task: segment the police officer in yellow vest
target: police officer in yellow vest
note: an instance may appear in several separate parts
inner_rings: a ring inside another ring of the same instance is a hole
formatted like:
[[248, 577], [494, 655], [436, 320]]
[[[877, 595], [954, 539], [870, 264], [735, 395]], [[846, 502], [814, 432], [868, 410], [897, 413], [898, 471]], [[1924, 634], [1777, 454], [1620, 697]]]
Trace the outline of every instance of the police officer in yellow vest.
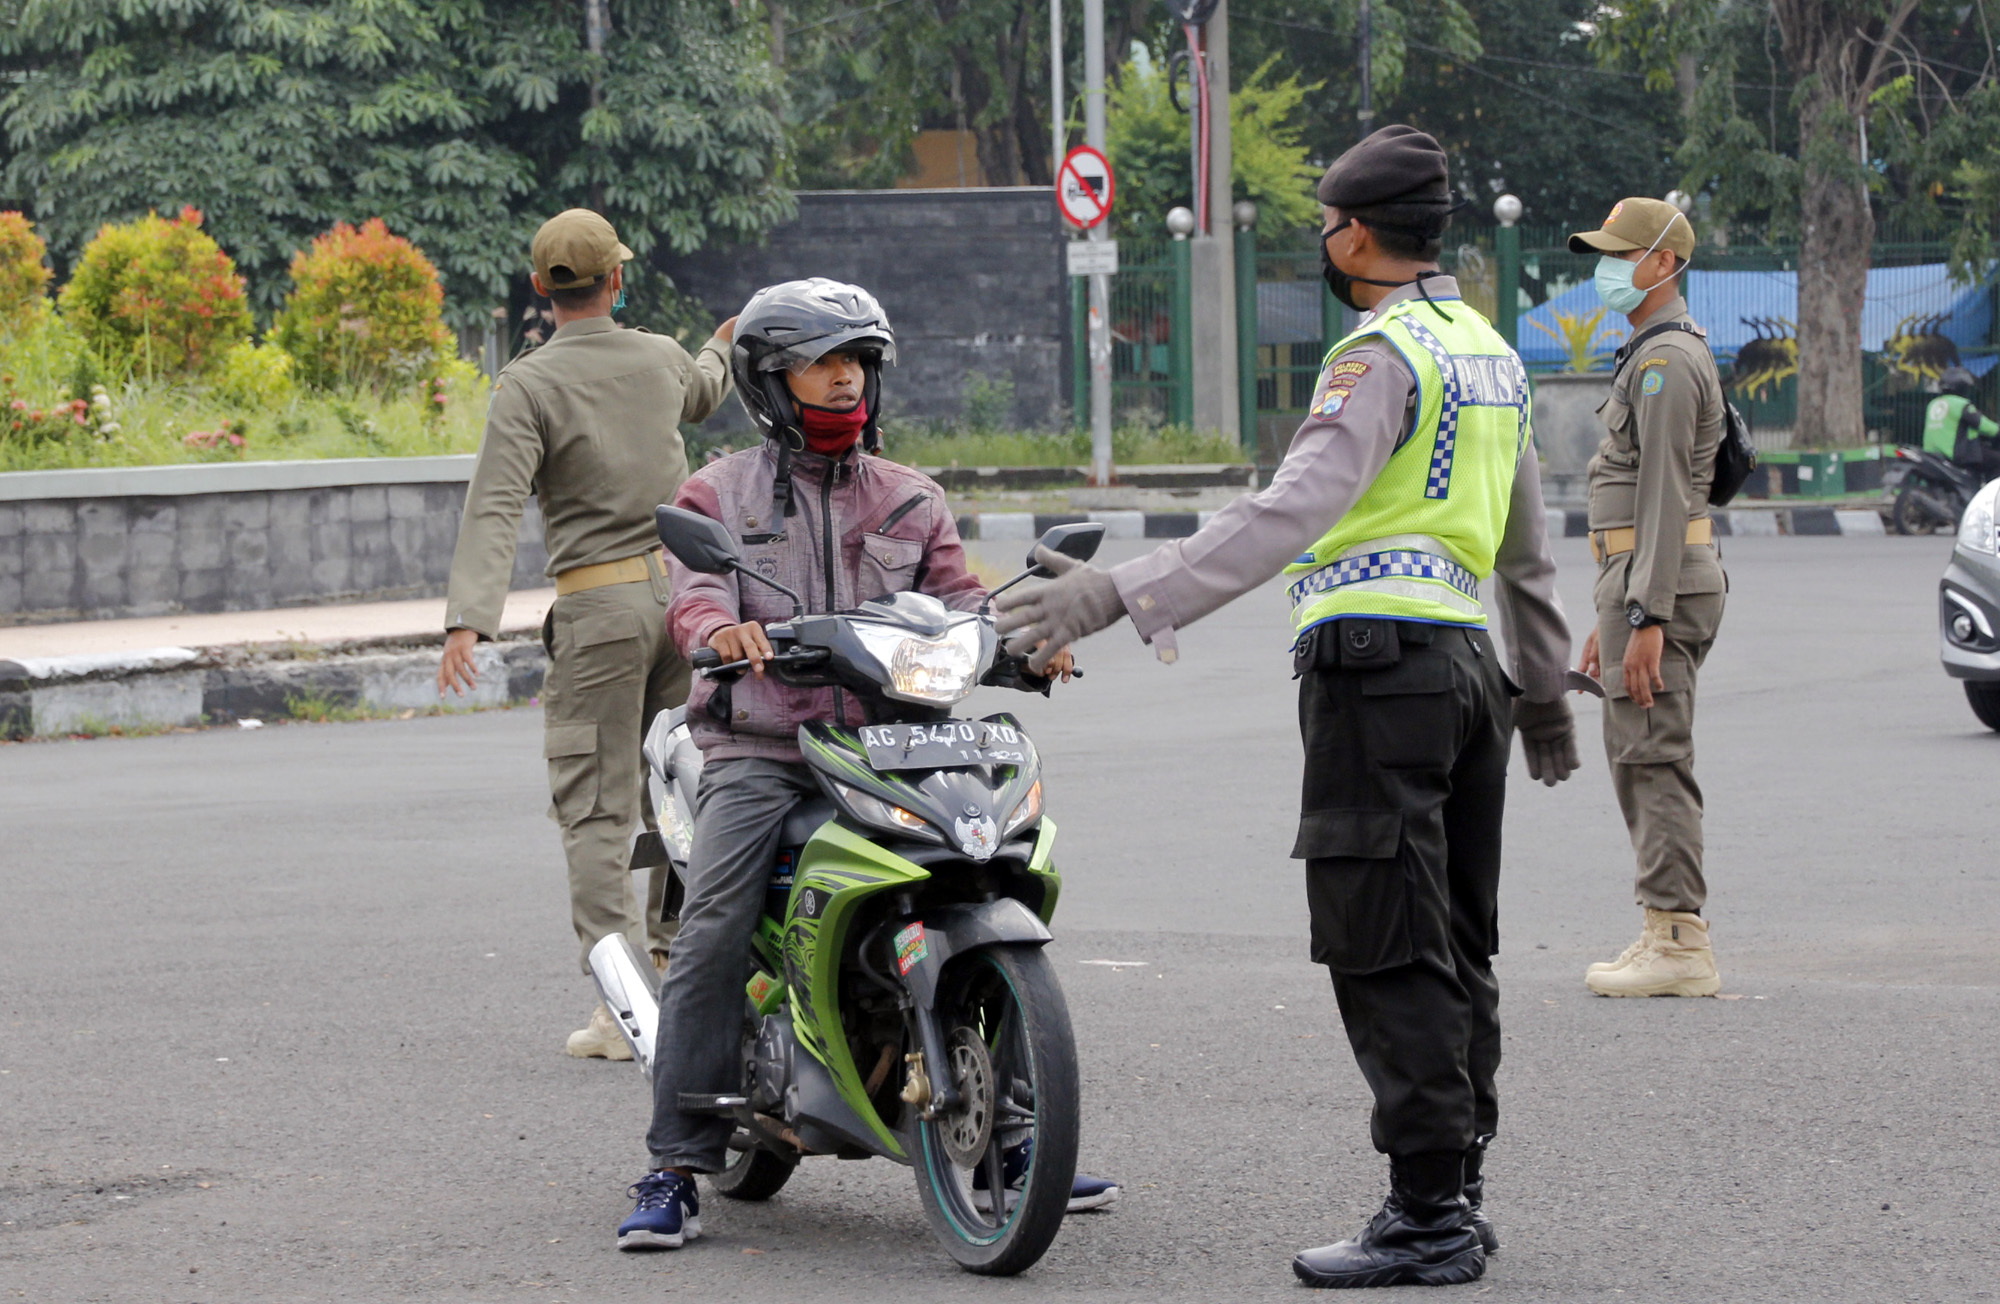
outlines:
[[[463, 690], [477, 679], [473, 648], [497, 634], [526, 497], [537, 496], [557, 595], [542, 634], [551, 656], [542, 694], [551, 817], [558, 823], [568, 864], [573, 921], [586, 974], [589, 949], [604, 936], [621, 931], [663, 967], [675, 927], [666, 913], [666, 865], [654, 864], [643, 922], [630, 887], [633, 834], [643, 815], [642, 739], [657, 712], [686, 702], [691, 673], [664, 629], [670, 582], [653, 523], [654, 506], [672, 500], [688, 473], [679, 423], [706, 420], [729, 393], [731, 318], [692, 356], [674, 339], [620, 326], [611, 315], [622, 300], [624, 262], [633, 256], [604, 216], [573, 208], [548, 219], [531, 243], [534, 288], [550, 298], [557, 328], [547, 343], [513, 360], [497, 377], [458, 535], [446, 601], [447, 641], [438, 674], [439, 691]], [[585, 1027], [569, 1035], [565, 1049], [578, 1058], [630, 1059], [632, 1054], [601, 1003]]]
[[[1321, 180], [1323, 272], [1335, 296], [1370, 315], [1329, 353], [1307, 418], [1268, 489], [1235, 501], [1195, 535], [1106, 570], [1044, 554], [1056, 578], [999, 598], [1013, 646], [1064, 646], [1127, 615], [1164, 662], [1177, 658], [1175, 631], [1284, 571], [1293, 603], [1306, 772], [1294, 857], [1305, 861], [1314, 960], [1327, 965], [1354, 1053], [1374, 1095], [1373, 1141], [1390, 1159], [1392, 1196], [1357, 1238], [1298, 1254], [1293, 1271], [1311, 1286], [1339, 1287], [1472, 1281], [1498, 1239], [1482, 1212], [1484, 1147], [1498, 1123], [1494, 1078], [1501, 1046], [1494, 973], [1501, 826], [1511, 724], [1522, 732], [1530, 775], [1553, 785], [1576, 767], [1576, 739], [1564, 693], [1570, 634], [1555, 592], [1524, 371], [1517, 356], [1436, 267], [1452, 202], [1443, 152], [1429, 135], [1399, 124], [1381, 129], [1337, 159]], [[1513, 661], [1511, 680], [1487, 631], [1490, 616], [1503, 621]]]

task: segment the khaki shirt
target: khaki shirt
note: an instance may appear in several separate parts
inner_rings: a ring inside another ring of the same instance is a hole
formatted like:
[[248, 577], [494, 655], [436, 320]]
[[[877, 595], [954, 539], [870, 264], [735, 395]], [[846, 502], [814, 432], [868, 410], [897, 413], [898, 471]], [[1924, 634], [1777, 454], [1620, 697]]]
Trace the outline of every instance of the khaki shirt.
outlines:
[[658, 548], [653, 508], [671, 502], [689, 473], [678, 423], [703, 421], [729, 393], [728, 343], [711, 337], [693, 358], [677, 341], [597, 317], [566, 323], [544, 345], [513, 360], [497, 377], [476, 466], [468, 489], [449, 581], [446, 628], [468, 628], [487, 638], [495, 637], [512, 574], [520, 518], [529, 492], [539, 500], [551, 577], [576, 567], [637, 556]]
[[[1415, 375], [1395, 347], [1378, 337], [1359, 342], [1340, 356], [1343, 362], [1364, 361], [1370, 366], [1334, 417], [1311, 416], [1300, 426], [1269, 488], [1234, 500], [1190, 538], [1172, 541], [1109, 571], [1135, 627], [1165, 661], [1177, 657], [1175, 631], [1276, 576], [1352, 507], [1382, 470], [1415, 420], [1418, 392]], [[1538, 466], [1531, 441], [1517, 466], [1505, 532], [1493, 569], [1500, 581], [1492, 605], [1513, 655], [1513, 674], [1530, 701], [1555, 701], [1562, 695], [1570, 647], [1569, 629], [1555, 589]], [[1459, 291], [1453, 278], [1432, 277], [1425, 281], [1432, 298], [1456, 299]], [[1393, 289], [1376, 307], [1377, 312], [1416, 294], [1413, 287]], [[1330, 369], [1321, 376], [1311, 409], [1316, 414], [1331, 380]]]
[[[1608, 432], [1588, 468], [1588, 518], [1591, 531], [1635, 527], [1636, 541], [1627, 572], [1625, 603], [1639, 602], [1648, 614], [1663, 620], [1672, 618], [1676, 594], [1721, 591], [1724, 585], [1715, 547], [1685, 544], [1687, 523], [1709, 516], [1708, 494], [1724, 423], [1724, 400], [1717, 369], [1703, 336], [1673, 330], [1654, 337], [1626, 361], [1599, 413]], [[1666, 322], [1692, 322], [1684, 299], [1677, 296], [1632, 328], [1632, 336]]]

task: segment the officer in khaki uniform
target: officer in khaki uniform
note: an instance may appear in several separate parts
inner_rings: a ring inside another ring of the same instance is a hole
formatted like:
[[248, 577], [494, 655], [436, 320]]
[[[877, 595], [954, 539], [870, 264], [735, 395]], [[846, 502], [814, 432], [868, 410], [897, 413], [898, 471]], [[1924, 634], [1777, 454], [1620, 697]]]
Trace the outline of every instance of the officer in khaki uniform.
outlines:
[[1572, 252], [1600, 252], [1597, 287], [1608, 307], [1627, 316], [1632, 328], [1601, 415], [1608, 433], [1588, 469], [1589, 538], [1600, 568], [1595, 588], [1596, 627], [1585, 643], [1582, 669], [1605, 678], [1604, 735], [1613, 783], [1637, 859], [1636, 897], [1645, 914], [1641, 936], [1615, 960], [1592, 965], [1585, 978], [1590, 990], [1605, 996], [1713, 996], [1721, 986], [1701, 911], [1707, 897], [1702, 868], [1702, 795], [1693, 771], [1693, 726], [1697, 676], [1721, 624], [1727, 586], [1713, 532], [1707, 497], [1726, 416], [1718, 369], [1680, 291], [1679, 278], [1695, 248], [1695, 235], [1687, 218], [1673, 205], [1650, 198], [1627, 198], [1616, 205], [1601, 228], [1569, 237]]
[[[520, 516], [529, 492], [538, 498], [557, 597], [542, 630], [551, 659], [542, 695], [551, 804], [567, 857], [574, 926], [584, 959], [599, 938], [622, 931], [664, 966], [674, 927], [665, 917], [667, 869], [654, 867], [643, 931], [630, 887], [631, 836], [644, 812], [642, 740], [657, 712], [686, 702], [691, 674], [665, 630], [664, 615], [671, 593], [653, 522], [654, 507], [672, 499], [689, 473], [678, 423], [704, 421], [729, 393], [729, 321], [692, 357], [673, 339], [619, 326], [610, 315], [622, 297], [622, 264], [633, 256], [603, 216], [573, 208], [545, 222], [531, 245], [536, 290], [551, 298], [558, 327], [548, 342], [510, 362], [497, 379], [463, 515], [449, 583], [446, 648], [439, 672], [439, 692], [473, 683], [472, 646], [496, 635], [512, 571]], [[629, 1051], [601, 1004], [586, 1027], [571, 1035], [566, 1049], [575, 1056], [630, 1059]]]

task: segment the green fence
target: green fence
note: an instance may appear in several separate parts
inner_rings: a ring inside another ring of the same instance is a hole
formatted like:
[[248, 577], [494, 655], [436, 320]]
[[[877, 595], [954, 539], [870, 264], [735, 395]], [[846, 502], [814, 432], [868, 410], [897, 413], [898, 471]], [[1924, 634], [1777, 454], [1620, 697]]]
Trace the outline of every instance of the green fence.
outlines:
[[[1313, 231], [1253, 249], [1239, 232], [1238, 281], [1253, 267], [1255, 286], [1239, 285], [1238, 321], [1246, 443], [1256, 440], [1256, 426], [1280, 441], [1309, 406], [1324, 354], [1353, 316], [1334, 302], [1322, 283]], [[1120, 241], [1121, 270], [1112, 280], [1111, 309], [1114, 422], [1188, 424], [1193, 420], [1186, 241]], [[1528, 353], [1547, 351], [1562, 329], [1582, 326], [1583, 312], [1554, 328], [1536, 309], [1590, 281], [1597, 255], [1569, 253], [1565, 228], [1467, 228], [1451, 232], [1440, 265], [1457, 278], [1464, 298]], [[1738, 365], [1733, 353], [1720, 356], [1732, 399], [1754, 424], [1782, 443], [1796, 413], [1796, 342], [1783, 365], [1790, 320], [1775, 317], [1770, 323], [1778, 365]], [[1887, 440], [1914, 441], [1920, 432], [1928, 375], [1904, 356], [1864, 354], [1865, 420]], [[1793, 271], [1796, 248], [1742, 242], [1699, 246], [1694, 265], [1710, 271]], [[1948, 255], [1944, 243], [1889, 234], [1874, 245], [1871, 267], [1888, 268], [1943, 263]], [[1605, 370], [1625, 328], [1624, 320], [1605, 314], [1583, 370]], [[1990, 283], [1986, 341], [1953, 347], [1966, 362], [2000, 351], [2000, 298]], [[1083, 280], [1075, 279], [1075, 395], [1088, 394]], [[1982, 406], [2000, 408], [2000, 366], [1982, 379]], [[1531, 370], [1568, 369], [1547, 357], [1531, 360]], [[1927, 308], [1919, 301], [1907, 316], [1920, 330]], [[1949, 296], [1963, 297], [1967, 287], [1955, 286]]]

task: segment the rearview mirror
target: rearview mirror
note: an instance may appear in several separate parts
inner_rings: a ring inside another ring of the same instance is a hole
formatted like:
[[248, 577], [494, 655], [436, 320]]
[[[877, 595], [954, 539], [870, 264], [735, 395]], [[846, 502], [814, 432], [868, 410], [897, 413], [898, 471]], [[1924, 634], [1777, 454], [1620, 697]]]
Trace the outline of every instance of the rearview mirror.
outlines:
[[656, 530], [663, 545], [675, 558], [690, 569], [701, 573], [716, 574], [736, 570], [740, 565], [740, 555], [733, 537], [722, 523], [696, 512], [660, 504], [655, 511]]
[[1054, 526], [1044, 533], [1025, 561], [1037, 578], [1049, 578], [1053, 573], [1036, 564], [1035, 551], [1042, 548], [1079, 561], [1087, 561], [1093, 557], [1103, 539], [1106, 528], [1102, 522], [1079, 522]]

